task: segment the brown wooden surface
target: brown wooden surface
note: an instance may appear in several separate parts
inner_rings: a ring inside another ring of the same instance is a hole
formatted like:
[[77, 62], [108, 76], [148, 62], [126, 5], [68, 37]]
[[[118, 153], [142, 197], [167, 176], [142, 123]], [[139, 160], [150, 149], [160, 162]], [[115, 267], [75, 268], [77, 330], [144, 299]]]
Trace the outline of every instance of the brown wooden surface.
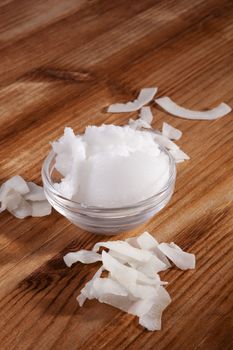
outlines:
[[[131, 100], [142, 87], [159, 86], [159, 96], [168, 95], [180, 104], [193, 109], [211, 108], [223, 100], [233, 106], [233, 0], [145, 0], [141, 1], [49, 0], [0, 0], [0, 180], [4, 181], [12, 175], [19, 174], [28, 179], [41, 183], [40, 172], [42, 162], [49, 149], [49, 142], [60, 136], [65, 126], [72, 126], [76, 132], [82, 132], [87, 124], [115, 123], [123, 124], [130, 117], [124, 114], [116, 115], [104, 113], [109, 103]], [[74, 299], [83, 285], [92, 275], [97, 266], [85, 266], [78, 264], [70, 269], [65, 267], [62, 257], [65, 252], [82, 248], [91, 248], [96, 241], [104, 238], [82, 231], [54, 212], [49, 217], [18, 220], [5, 211], [0, 218], [0, 349], [96, 349], [139, 349], [225, 350], [233, 348], [232, 310], [233, 256], [232, 234], [233, 222], [233, 114], [212, 122], [189, 121], [175, 118], [153, 108], [155, 114], [154, 127], [161, 127], [164, 120], [183, 130], [184, 135], [179, 143], [192, 159], [178, 166], [176, 191], [169, 205], [144, 227], [162, 241], [172, 240], [197, 256], [197, 267], [195, 271], [182, 272], [176, 269], [164, 273], [164, 279], [169, 281], [168, 290], [174, 300], [164, 314], [162, 332], [148, 332], [138, 325], [137, 319], [96, 301], [88, 302], [81, 310]], [[121, 234], [120, 239], [143, 231], [142, 227], [133, 233]]]

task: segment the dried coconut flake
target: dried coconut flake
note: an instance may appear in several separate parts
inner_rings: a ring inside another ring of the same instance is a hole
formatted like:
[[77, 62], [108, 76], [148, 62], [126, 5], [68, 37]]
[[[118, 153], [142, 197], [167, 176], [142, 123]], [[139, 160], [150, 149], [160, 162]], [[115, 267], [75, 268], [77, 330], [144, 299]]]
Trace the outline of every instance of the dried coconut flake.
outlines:
[[140, 118], [145, 121], [146, 121], [150, 126], [153, 120], [153, 115], [151, 111], [151, 109], [148, 105], [147, 107], [142, 107], [140, 111]]
[[137, 120], [131, 119], [129, 121], [129, 126], [134, 129], [137, 130], [139, 130], [143, 128], [146, 129], [151, 129], [151, 125], [153, 118], [153, 116], [150, 107], [146, 106], [148, 107], [142, 107], [140, 111], [140, 118], [136, 119]]
[[180, 149], [175, 149], [177, 150], [170, 150], [171, 155], [172, 155], [175, 160], [176, 163], [178, 163], [182, 162], [186, 160], [189, 160], [190, 158], [187, 154]]
[[[1, 205], [0, 212], [1, 212], [8, 208], [8, 202], [11, 202], [10, 207], [14, 203], [14, 199], [19, 204], [21, 196], [29, 192], [29, 188], [26, 182], [21, 176], [17, 175], [11, 178], [4, 183], [2, 185], [0, 191], [0, 199]], [[10, 198], [7, 197], [11, 196], [10, 197]], [[17, 208], [12, 208], [15, 209]]]
[[[189, 160], [190, 158], [187, 154], [180, 149], [178, 145], [177, 145], [169, 138], [163, 134], [156, 133], [155, 132], [153, 136], [155, 141], [163, 147], [167, 149], [173, 157], [176, 163], [179, 163], [184, 161], [185, 160]], [[175, 135], [177, 138], [179, 130], [178, 129], [172, 130], [170, 129], [169, 133], [171, 138], [175, 139], [174, 138]], [[172, 133], [172, 137], [171, 136]]]
[[224, 116], [232, 111], [231, 107], [225, 103], [221, 103], [216, 107], [210, 110], [206, 111], [195, 111], [187, 109], [178, 105], [174, 102], [168, 97], [161, 97], [163, 98], [156, 99], [155, 102], [162, 108], [167, 112], [174, 116], [176, 116], [182, 118], [197, 120], [212, 120], [220, 118]]
[[51, 212], [51, 207], [50, 203], [46, 200], [42, 201], [31, 201], [30, 204], [28, 200], [28, 202], [31, 206], [32, 211], [31, 214], [32, 217], [41, 217], [49, 215]]
[[47, 200], [45, 196], [43, 188], [31, 182], [26, 182], [21, 176], [17, 175], [7, 181], [1, 186], [0, 193], [0, 199], [1, 205], [0, 212], [1, 212], [7, 209], [11, 214], [20, 219], [26, 218], [27, 216], [40, 217], [51, 214], [51, 205]]
[[160, 279], [155, 279], [149, 278], [145, 275], [137, 270], [122, 264], [119, 262], [109, 254], [104, 251], [102, 253], [102, 259], [104, 268], [110, 273], [110, 276], [126, 289], [133, 297], [138, 298], [151, 298], [156, 294], [157, 290], [160, 285]]
[[158, 89], [157, 87], [153, 88], [145, 88], [141, 90], [138, 96], [138, 98], [131, 102], [123, 103], [119, 103], [113, 104], [109, 106], [107, 112], [118, 113], [127, 112], [131, 112], [139, 110], [142, 107], [150, 102], [154, 97]]
[[147, 262], [151, 257], [151, 253], [149, 252], [143, 251], [139, 249], [133, 247], [128, 243], [127, 242], [118, 240], [119, 241], [105, 242], [100, 242], [98, 243], [93, 247], [93, 251], [98, 251], [99, 247], [104, 247], [113, 251], [120, 253], [120, 254], [137, 261], [143, 262]]
[[65, 263], [68, 267], [71, 267], [74, 263], [79, 262], [86, 264], [94, 263], [98, 261], [101, 261], [102, 259], [101, 255], [95, 252], [86, 250], [82, 250], [75, 252], [71, 252], [67, 254], [63, 257], [63, 259]]
[[23, 219], [27, 217], [32, 215], [32, 208], [30, 204], [23, 198], [21, 198], [20, 202], [17, 207], [13, 210], [10, 210], [8, 209], [12, 215], [14, 215], [16, 218]]
[[93, 288], [93, 284], [95, 279], [100, 277], [104, 269], [102, 265], [96, 272], [93, 277], [85, 286], [81, 291], [81, 292], [77, 298], [79, 304], [81, 308], [85, 302], [87, 298], [91, 299], [92, 297], [90, 293], [91, 293]]
[[167, 269], [168, 268], [172, 267], [165, 255], [159, 250], [158, 246], [159, 244], [157, 240], [151, 235], [146, 231], [145, 232], [136, 238], [137, 240], [138, 246], [142, 249], [147, 250], [151, 252], [166, 265]]
[[169, 124], [165, 122], [164, 121], [162, 128], [162, 135], [172, 140], [179, 140], [182, 136], [182, 132]]
[[178, 150], [179, 148], [179, 146], [178, 146], [172, 141], [168, 138], [163, 135], [157, 134], [155, 133], [153, 136], [155, 141], [162, 146], [168, 149], [169, 150]]
[[36, 184], [32, 182], [28, 182], [27, 184], [29, 188], [29, 192], [25, 194], [24, 198], [25, 200], [38, 201], [42, 201], [46, 200], [46, 198], [43, 187], [39, 186]]
[[171, 300], [171, 299], [169, 295], [165, 288], [161, 287], [160, 287], [158, 291], [157, 297], [154, 301], [149, 311], [139, 318], [139, 324], [140, 324], [147, 329], [151, 331], [160, 330], [161, 330], [161, 325], [162, 313], [166, 307], [170, 304]]
[[[151, 331], [160, 330], [162, 314], [171, 301], [169, 294], [163, 286], [167, 283], [161, 281], [156, 269], [158, 263], [163, 264], [164, 270], [170, 266], [166, 256], [182, 269], [194, 268], [195, 264], [195, 259], [194, 255], [185, 252], [173, 243], [169, 244], [163, 243], [159, 244], [147, 231], [138, 237], [127, 238], [127, 242], [120, 241], [100, 242], [95, 245], [92, 251], [88, 251], [82, 250], [75, 253], [70, 253], [65, 256], [64, 260], [69, 267], [74, 262], [79, 261], [88, 263], [100, 260], [100, 254], [95, 252], [101, 247], [108, 248], [110, 252], [102, 251], [102, 265], [89, 282], [85, 285], [77, 299], [81, 307], [87, 299], [96, 299], [102, 303], [108, 304], [128, 313], [139, 317], [139, 324]], [[103, 269], [109, 273], [107, 277], [101, 277]]]
[[178, 246], [174, 243], [169, 243], [163, 243], [159, 244], [158, 248], [179, 268], [183, 270], [192, 269], [196, 268], [195, 267], [195, 256], [196, 255], [185, 252]]

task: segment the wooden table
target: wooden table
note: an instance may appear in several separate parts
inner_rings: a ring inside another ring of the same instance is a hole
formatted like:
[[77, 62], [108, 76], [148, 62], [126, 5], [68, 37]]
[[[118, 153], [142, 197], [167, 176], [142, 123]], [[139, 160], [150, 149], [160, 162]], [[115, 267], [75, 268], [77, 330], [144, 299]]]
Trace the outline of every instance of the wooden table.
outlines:
[[[0, 7], [0, 180], [3, 181], [18, 173], [26, 179], [41, 183], [40, 171], [42, 162], [50, 147], [49, 142], [60, 136], [65, 126], [72, 126], [76, 132], [82, 132], [86, 125], [106, 123], [124, 124], [129, 119], [129, 115], [106, 114], [105, 109], [110, 103], [132, 100], [142, 87], [159, 86], [158, 96], [168, 95], [178, 103], [192, 109], [212, 108], [223, 100], [233, 106], [233, 0], [145, 0], [141, 1], [51, 0], [0, 0]], [[179, 144], [191, 157], [190, 161], [179, 165], [176, 191], [169, 205], [145, 226], [160, 241], [174, 241], [183, 248], [197, 255], [197, 267], [195, 271], [182, 272], [176, 269], [164, 273], [163, 278], [169, 280], [168, 290], [172, 297], [172, 303], [164, 313], [162, 332], [148, 332], [138, 325], [138, 319], [95, 301], [89, 302], [80, 310], [75, 299], [79, 291], [92, 275], [97, 266], [84, 266], [78, 264], [69, 270], [61, 260], [65, 252], [92, 247], [95, 242], [104, 238], [78, 229], [57, 213], [41, 218], [16, 219], [7, 212], [1, 213], [0, 292], [0, 349], [8, 349], [76, 349], [139, 350], [143, 349], [224, 350], [233, 348], [232, 290], [233, 274], [232, 264], [233, 252], [232, 228], [233, 224], [233, 113], [217, 121], [189, 121], [170, 116], [153, 106], [154, 118], [153, 126], [160, 128], [164, 120], [182, 130], [184, 135]], [[144, 226], [133, 232], [120, 235], [120, 239], [143, 232]], [[130, 117], [136, 117], [136, 113], [131, 113]]]

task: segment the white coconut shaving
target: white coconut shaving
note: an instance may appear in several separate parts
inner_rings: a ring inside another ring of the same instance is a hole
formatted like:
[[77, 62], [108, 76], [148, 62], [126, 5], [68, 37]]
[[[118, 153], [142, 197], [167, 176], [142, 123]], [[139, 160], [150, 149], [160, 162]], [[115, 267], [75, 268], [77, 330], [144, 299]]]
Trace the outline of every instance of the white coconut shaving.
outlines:
[[43, 188], [31, 182], [26, 182], [21, 176], [17, 175], [2, 184], [0, 191], [0, 199], [1, 205], [0, 212], [1, 212], [7, 209], [11, 214], [20, 219], [30, 216], [36, 217], [40, 217], [48, 215], [51, 213], [51, 206], [48, 202], [45, 196]]
[[165, 308], [170, 304], [171, 300], [169, 293], [167, 292], [165, 288], [161, 287], [158, 291], [158, 294], [151, 307], [148, 312], [139, 317], [139, 323], [148, 330], [151, 331], [160, 330], [161, 328], [162, 314]]
[[104, 268], [109, 272], [111, 277], [113, 278], [125, 288], [126, 288], [133, 297], [137, 298], [141, 298], [145, 297], [149, 298], [153, 297], [156, 293], [157, 288], [159, 288], [160, 284], [160, 279], [156, 278], [155, 279], [149, 278], [141, 272], [131, 267], [125, 265], [119, 262], [109, 254], [104, 251], [102, 253], [102, 260]]
[[[167, 269], [167, 265], [159, 259], [154, 255], [152, 255], [151, 259], [147, 262], [142, 264], [131, 260], [131, 261], [128, 262], [129, 266], [130, 266], [137, 269], [139, 271], [143, 273], [150, 278], [153, 277], [159, 272], [163, 271]], [[161, 283], [164, 284], [164, 282]]]
[[109, 106], [107, 112], [115, 113], [130, 112], [136, 111], [143, 107], [145, 105], [149, 103], [154, 97], [157, 92], [158, 88], [157, 87], [153, 87], [151, 88], [145, 88], [141, 90], [138, 96], [138, 98], [131, 102], [123, 103], [119, 103], [113, 104]]
[[95, 296], [95, 298], [99, 298], [100, 297], [104, 294], [109, 294], [121, 296], [128, 296], [128, 292], [125, 288], [121, 286], [122, 285], [112, 278], [108, 277], [109, 278], [95, 278], [93, 282], [93, 288]]
[[[158, 259], [164, 263], [167, 268], [171, 267], [171, 265], [165, 255], [162, 253], [161, 252], [158, 247], [159, 244], [157, 240], [151, 235], [146, 231], [144, 233], [137, 237], [136, 238], [138, 246], [142, 249], [145, 250], [152, 252]], [[133, 238], [131, 238], [131, 243]]]
[[10, 179], [3, 183], [0, 189], [0, 199], [1, 205], [0, 212], [1, 212], [8, 208], [11, 209], [16, 209], [18, 206], [22, 195], [23, 195], [29, 192], [29, 188], [27, 184], [21, 176], [15, 175], [17, 176], [14, 176]]
[[[108, 270], [114, 276], [115, 272], [120, 275], [119, 271], [121, 271], [123, 275], [129, 274], [128, 275], [130, 276], [135, 275], [135, 269], [137, 273], [136, 276], [136, 281], [142, 284], [147, 284], [152, 286], [160, 284], [162, 285], [163, 283], [160, 279], [159, 275], [156, 273], [151, 279], [151, 276], [148, 276], [144, 273], [138, 270], [137, 268], [133, 267], [133, 268], [127, 263], [122, 263], [115, 258], [113, 258], [110, 254], [103, 251], [102, 253], [102, 257], [103, 265], [107, 271]], [[122, 276], [118, 277], [122, 279]]]
[[162, 135], [172, 140], [179, 140], [182, 136], [182, 132], [178, 129], [165, 122], [163, 122], [162, 131]]
[[147, 129], [151, 129], [151, 125], [146, 121], [141, 118], [139, 118], [135, 120], [130, 118], [128, 123], [130, 127], [131, 128], [135, 130]]
[[[157, 248], [158, 244], [159, 244], [155, 238], [146, 231], [144, 233], [137, 237], [135, 237], [137, 242], [138, 246], [139, 247], [144, 250], [152, 251]], [[133, 239], [132, 237], [131, 240]], [[133, 241], [128, 241], [131, 242]]]
[[170, 152], [174, 159], [176, 163], [182, 162], [186, 160], [189, 160], [190, 158], [187, 154], [180, 149], [174, 149], [176, 150], [172, 149], [174, 150], [170, 150]]
[[[163, 147], [167, 149], [173, 157], [176, 163], [179, 163], [190, 159], [190, 158], [186, 153], [182, 151], [178, 145], [171, 140], [174, 139], [179, 139], [182, 135], [181, 131], [178, 130], [166, 123], [163, 123], [163, 128], [162, 134], [158, 132], [154, 132], [153, 135], [155, 141]], [[164, 127], [164, 124], [168, 125]]]
[[11, 212], [12, 211], [17, 209], [21, 201], [22, 197], [19, 193], [13, 190], [10, 190], [6, 195], [2, 193], [1, 198], [1, 205], [0, 212], [1, 212], [7, 209], [7, 210]]
[[118, 240], [119, 241], [102, 242], [96, 243], [94, 247], [93, 246], [93, 251], [98, 251], [99, 247], [104, 247], [112, 250], [130, 258], [136, 260], [140, 262], [147, 262], [151, 257], [151, 253], [142, 251], [142, 250], [133, 247], [129, 244], [127, 242]]
[[151, 110], [151, 108], [147, 106], [148, 107], [142, 107], [140, 111], [139, 118], [135, 120], [134, 119], [130, 119], [129, 122], [129, 126], [134, 129], [136, 130], [147, 129], [152, 129], [151, 124], [153, 120], [153, 116]]
[[29, 187], [29, 192], [28, 192], [24, 195], [24, 199], [26, 200], [35, 201], [45, 201], [46, 199], [46, 198], [43, 187], [40, 186], [32, 182], [27, 182], [27, 186]]
[[63, 259], [65, 263], [68, 267], [71, 267], [74, 263], [79, 262], [87, 264], [94, 263], [98, 261], [101, 261], [102, 259], [101, 255], [92, 251], [84, 250], [79, 250], [81, 251], [73, 252], [69, 253], [64, 256]]
[[154, 136], [155, 141], [159, 143], [160, 145], [169, 150], [178, 150], [179, 148], [179, 146], [177, 145], [172, 141], [168, 138], [161, 134], [159, 134], [155, 133]]
[[195, 267], [195, 256], [196, 255], [185, 252], [178, 246], [174, 243], [173, 242], [169, 244], [167, 243], [162, 243], [158, 245], [158, 247], [164, 255], [165, 255], [179, 268], [183, 270], [192, 269], [196, 268]]
[[81, 308], [85, 302], [87, 298], [90, 299], [92, 299], [93, 291], [93, 284], [95, 280], [96, 279], [100, 277], [104, 269], [103, 266], [101, 266], [94, 275], [92, 279], [88, 282], [87, 283], [83, 289], [81, 291], [78, 297], [76, 298], [79, 304]]
[[18, 205], [15, 209], [11, 210], [10, 211], [9, 207], [7, 208], [10, 213], [14, 216], [19, 219], [24, 219], [25, 217], [32, 216], [32, 207], [30, 203], [28, 202], [22, 197]]
[[[102, 265], [98, 270], [90, 281], [85, 285], [77, 299], [81, 307], [87, 299], [96, 299], [100, 302], [110, 305], [139, 318], [139, 324], [151, 331], [160, 330], [161, 326], [162, 313], [172, 300], [164, 287], [167, 283], [160, 280], [157, 269], [158, 263], [165, 270], [171, 266], [167, 257], [182, 269], [195, 268], [195, 256], [184, 251], [173, 243], [158, 243], [156, 239], [147, 232], [145, 232], [137, 237], [132, 237], [124, 241], [119, 241], [100, 242], [95, 245], [92, 251], [81, 250], [81, 251], [69, 253], [63, 257], [67, 266], [71, 266], [75, 262], [90, 263], [102, 260]], [[104, 249], [101, 255], [95, 252], [101, 247], [109, 249], [107, 253]], [[100, 277], [105, 269], [108, 273], [107, 277]]]
[[222, 117], [226, 115], [232, 111], [231, 107], [225, 103], [221, 103], [216, 107], [207, 111], [195, 111], [179, 106], [168, 97], [163, 97], [155, 100], [156, 103], [163, 109], [167, 112], [174, 116], [176, 116], [182, 118], [197, 120], [214, 120]]
[[140, 118], [145, 121], [150, 125], [152, 124], [153, 119], [153, 115], [151, 111], [151, 109], [148, 105], [147, 107], [142, 107], [140, 111]]
[[32, 211], [31, 216], [34, 217], [41, 217], [49, 215], [51, 212], [51, 206], [49, 202], [46, 200], [42, 200], [44, 201], [27, 201], [27, 204], [28, 202], [30, 206], [31, 204]]

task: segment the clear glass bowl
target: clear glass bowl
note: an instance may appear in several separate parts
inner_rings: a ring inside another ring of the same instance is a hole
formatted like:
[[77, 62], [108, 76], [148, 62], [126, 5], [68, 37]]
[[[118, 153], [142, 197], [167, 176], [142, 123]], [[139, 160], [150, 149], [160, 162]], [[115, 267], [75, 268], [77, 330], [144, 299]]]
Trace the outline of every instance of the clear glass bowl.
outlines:
[[176, 175], [176, 168], [174, 160], [170, 153], [161, 147], [162, 151], [168, 155], [169, 159], [170, 176], [164, 188], [158, 193], [147, 199], [132, 205], [118, 208], [107, 208], [86, 206], [82, 204], [63, 197], [54, 187], [54, 183], [58, 181], [58, 173], [55, 168], [55, 154], [52, 150], [45, 160], [42, 169], [42, 178], [45, 194], [48, 200], [54, 209], [64, 216], [75, 225], [87, 231], [99, 234], [112, 235], [131, 230], [139, 226], [148, 220], [161, 210], [169, 201], [174, 191]]

